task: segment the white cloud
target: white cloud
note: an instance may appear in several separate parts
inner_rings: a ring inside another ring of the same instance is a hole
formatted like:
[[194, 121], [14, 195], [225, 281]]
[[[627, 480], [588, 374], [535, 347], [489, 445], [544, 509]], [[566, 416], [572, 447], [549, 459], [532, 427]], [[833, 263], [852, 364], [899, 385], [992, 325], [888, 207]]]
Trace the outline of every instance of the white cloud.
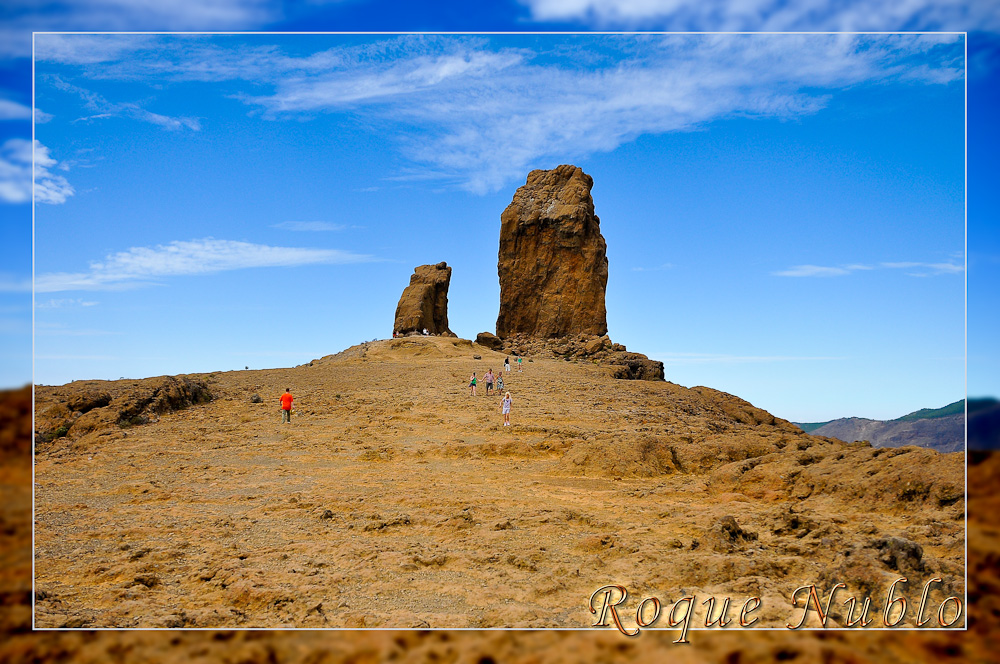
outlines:
[[50, 299], [46, 301], [36, 302], [35, 309], [46, 309], [70, 307], [77, 307], [75, 306], [85, 307], [96, 306], [99, 302], [91, 301], [87, 301], [80, 298], [63, 298], [59, 299]]
[[[865, 83], [905, 79], [930, 84], [962, 79], [961, 51], [950, 37], [897, 36], [871, 37], [784, 35], [774, 36], [649, 36], [566, 38], [562, 52], [538, 54], [514, 47], [490, 51], [478, 40], [428, 40], [410, 44], [402, 55], [386, 62], [382, 53], [345, 52], [341, 60], [348, 64], [317, 74], [302, 70], [277, 80], [273, 94], [241, 97], [245, 103], [260, 107], [267, 118], [300, 117], [326, 112], [353, 113], [408, 129], [385, 132], [396, 136], [404, 153], [418, 165], [409, 176], [446, 179], [477, 193], [499, 190], [531, 168], [549, 166], [615, 148], [641, 134], [691, 130], [718, 118], [738, 116], [792, 118], [820, 111], [830, 100], [830, 90]], [[916, 54], [930, 60], [915, 68], [907, 62]], [[602, 51], [616, 53], [604, 57], [591, 48], [599, 38]]]
[[773, 272], [773, 276], [794, 277], [822, 277], [843, 276], [858, 271], [869, 271], [877, 269], [893, 269], [916, 270], [906, 273], [910, 276], [930, 276], [946, 274], [956, 274], [964, 272], [964, 266], [953, 263], [899, 262], [883, 262], [876, 266], [857, 264], [851, 264], [835, 267], [827, 266], [805, 265], [794, 266], [785, 270]]
[[343, 224], [336, 224], [328, 222], [316, 221], [285, 221], [271, 226], [274, 228], [296, 232], [316, 232], [339, 231], [344, 230], [348, 227]]
[[[119, 53], [102, 42], [87, 42], [79, 55], [70, 44], [77, 35], [63, 35], [52, 45], [39, 41], [40, 56], [80, 64], [84, 77], [134, 81], [246, 81], [249, 92], [232, 93], [264, 118], [306, 120], [324, 113], [350, 114], [390, 139], [409, 161], [394, 180], [440, 180], [477, 193], [496, 191], [523, 177], [525, 171], [583, 159], [596, 152], [610, 151], [640, 135], [696, 129], [716, 119], [732, 117], [796, 118], [823, 110], [837, 90], [866, 83], [942, 84], [960, 80], [964, 73], [963, 50], [957, 37], [908, 35], [868, 37], [834, 35], [562, 36], [538, 52], [535, 38], [524, 38], [531, 48], [518, 48], [516, 37], [502, 38], [500, 47], [485, 37], [399, 36], [302, 55], [288, 55], [275, 45], [232, 44], [206, 37], [164, 37], [133, 43], [133, 50]], [[78, 122], [123, 115], [169, 127], [197, 129], [198, 119], [160, 117], [132, 103], [113, 103], [88, 90], [53, 77], [52, 85], [78, 94], [92, 113]], [[100, 66], [86, 62], [104, 53]]]
[[69, 328], [62, 324], [48, 324], [36, 320], [34, 332], [36, 336], [58, 336], [83, 337], [100, 336], [117, 335], [122, 333], [118, 332], [96, 329], [75, 329]]
[[[172, 0], [168, 2], [150, 2], [146, 0], [85, 0], [67, 3], [40, 2], [36, 0], [4, 0], [4, 25], [0, 33], [0, 57], [31, 57], [32, 31], [167, 31], [244, 29], [261, 28], [284, 17], [285, 3], [280, 0]], [[99, 39], [92, 39], [95, 45], [85, 50], [81, 41], [67, 55], [81, 61], [97, 62], [106, 56]]]
[[35, 62], [56, 62], [75, 65], [91, 65], [131, 58], [147, 49], [155, 49], [160, 40], [156, 36], [146, 35], [104, 35], [82, 34], [40, 34], [35, 36]]
[[107, 256], [102, 262], [91, 262], [89, 271], [82, 273], [50, 273], [37, 276], [35, 283], [35, 292], [55, 292], [73, 290], [102, 290], [127, 288], [150, 284], [163, 277], [206, 274], [239, 269], [265, 267], [284, 267], [323, 263], [328, 264], [360, 263], [374, 261], [373, 257], [339, 250], [278, 247], [235, 241], [206, 238], [192, 241], [178, 241], [154, 247], [136, 247]]
[[1000, 4], [992, 0], [844, 0], [837, 2], [814, 0], [518, 0], [529, 8], [532, 18], [538, 21], [572, 21], [599, 28], [619, 28], [682, 31], [936, 31], [1000, 30]]
[[31, 278], [23, 278], [8, 274], [0, 274], [0, 292], [19, 293], [30, 293], [32, 289]]
[[798, 265], [785, 270], [772, 273], [776, 276], [795, 277], [819, 277], [840, 276], [849, 274], [852, 271], [843, 267], [829, 267], [810, 265]]
[[652, 267], [643, 267], [635, 266], [630, 269], [633, 271], [640, 272], [659, 271], [663, 271], [668, 270], [673, 268], [673, 265], [670, 263], [665, 263], [658, 266]]
[[103, 355], [77, 355], [55, 354], [37, 354], [33, 356], [35, 360], [56, 361], [76, 360], [87, 361], [96, 361], [105, 362], [114, 361], [120, 359], [119, 357]]
[[0, 120], [27, 120], [31, 119], [31, 107], [11, 100], [0, 98]]
[[900, 262], [885, 262], [880, 265], [885, 268], [909, 270], [911, 271], [906, 273], [910, 276], [932, 276], [946, 274], [959, 274], [965, 271], [965, 266], [949, 262], [945, 263]]
[[[11, 203], [26, 203], [31, 201], [32, 193], [32, 144], [30, 140], [15, 138], [7, 140], [0, 149], [0, 201]], [[35, 161], [35, 182], [34, 193], [36, 202], [54, 204], [63, 203], [76, 192], [65, 177], [52, 173], [51, 169], [59, 166], [59, 162], [51, 157], [49, 149], [36, 140], [34, 153]]]
[[187, 128], [198, 132], [201, 128], [199, 119], [190, 117], [172, 117], [152, 112], [135, 103], [129, 102], [111, 102], [101, 95], [76, 85], [71, 84], [58, 77], [51, 77], [51, 82], [53, 86], [60, 90], [78, 95], [84, 102], [84, 107], [95, 112], [91, 115], [79, 118], [73, 122], [87, 121], [117, 117], [128, 117], [160, 126], [172, 130]]

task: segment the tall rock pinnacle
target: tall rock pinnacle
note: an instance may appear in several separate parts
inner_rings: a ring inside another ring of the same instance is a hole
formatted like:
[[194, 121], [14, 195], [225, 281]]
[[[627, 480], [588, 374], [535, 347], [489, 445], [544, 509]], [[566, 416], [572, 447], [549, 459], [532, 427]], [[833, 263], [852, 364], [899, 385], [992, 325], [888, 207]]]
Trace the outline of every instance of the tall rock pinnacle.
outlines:
[[433, 265], [425, 265], [416, 267], [408, 285], [401, 295], [395, 314], [394, 331], [404, 334], [421, 332], [426, 328], [430, 334], [443, 335], [453, 335], [448, 327], [447, 307], [448, 303], [447, 297], [452, 269], [444, 262]]
[[502, 214], [498, 268], [500, 284], [500, 310], [497, 322], [497, 336], [505, 338], [518, 334], [541, 338], [553, 338], [581, 334], [601, 336], [607, 333], [605, 294], [608, 276], [605, 240], [601, 234], [591, 195], [593, 179], [576, 166], [562, 165], [552, 170], [534, 170], [528, 174], [526, 184], [518, 189], [511, 203]]

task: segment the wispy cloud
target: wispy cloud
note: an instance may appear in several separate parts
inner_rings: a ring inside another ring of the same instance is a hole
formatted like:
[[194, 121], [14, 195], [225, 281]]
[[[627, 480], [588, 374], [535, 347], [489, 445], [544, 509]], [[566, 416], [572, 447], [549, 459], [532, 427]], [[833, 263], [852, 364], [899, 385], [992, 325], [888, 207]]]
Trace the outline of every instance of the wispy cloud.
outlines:
[[635, 266], [630, 269], [633, 271], [639, 272], [662, 271], [672, 269], [673, 265], [670, 263], [665, 263], [658, 266], [652, 267], [647, 267]]
[[870, 271], [878, 269], [892, 269], [909, 270], [908, 276], [928, 276], [963, 273], [965, 269], [963, 265], [952, 262], [937, 263], [915, 262], [883, 262], [876, 265], [852, 264], [836, 266], [797, 265], [781, 271], [772, 272], [772, 276], [793, 277], [829, 277], [844, 276], [859, 271]]
[[349, 227], [344, 224], [336, 224], [328, 222], [316, 221], [287, 221], [271, 225], [272, 228], [296, 232], [328, 232], [345, 230]]
[[890, 262], [880, 264], [883, 268], [907, 270], [908, 276], [930, 276], [946, 274], [959, 274], [965, 271], [964, 266], [950, 262], [940, 263], [902, 262]]
[[0, 274], [0, 292], [15, 293], [30, 293], [32, 289], [32, 285], [31, 280], [8, 274]]
[[[216, 30], [261, 28], [284, 17], [287, 4], [281, 0], [173, 0], [169, 3], [144, 0], [88, 0], [84, 2], [57, 3], [34, 0], [4, 0], [4, 24], [0, 32], [0, 57], [31, 57], [32, 31], [149, 31]], [[108, 48], [108, 43], [92, 38], [91, 61], [99, 61], [104, 48]], [[74, 53], [78, 60], [86, 56], [79, 42], [74, 42]], [[315, 8], [320, 3], [306, 2], [303, 6]], [[144, 36], [135, 35], [133, 41], [141, 40]]]
[[45, 301], [35, 302], [35, 309], [50, 309], [72, 307], [89, 307], [98, 305], [99, 303], [95, 301], [88, 301], [81, 298], [62, 298], [58, 299], [50, 299]]
[[87, 361], [113, 361], [121, 358], [105, 355], [79, 355], [57, 354], [37, 354], [33, 356], [35, 360], [56, 361], [76, 360]]
[[[86, 76], [121, 80], [246, 81], [248, 88], [233, 95], [264, 118], [306, 120], [328, 113], [352, 115], [390, 138], [411, 165], [398, 172], [398, 179], [443, 181], [480, 194], [497, 190], [522, 177], [527, 170], [583, 159], [597, 152], [609, 151], [641, 135], [694, 130], [716, 119], [732, 117], [795, 118], [821, 111], [838, 89], [865, 83], [943, 84], [962, 79], [964, 52], [958, 38], [946, 36], [744, 35], [561, 36], [540, 50], [537, 40], [525, 40], [520, 48], [517, 38], [418, 36], [382, 38], [360, 45], [340, 46], [305, 55], [290, 55], [273, 45], [226, 44], [209, 38], [162, 38], [157, 49], [143, 42], [136, 52], [83, 68]], [[80, 93], [99, 117], [129, 110], [102, 102], [85, 91]], [[42, 56], [58, 61], [66, 46], [49, 53], [41, 46]]]
[[838, 2], [816, 2], [812, 0], [787, 0], [783, 2], [772, 0], [699, 0], [695, 2], [680, 0], [518, 0], [529, 8], [532, 18], [539, 21], [573, 21], [600, 28], [637, 28], [680, 31], [724, 30], [729, 31], [841, 31], [1000, 30], [1000, 5], [990, 0], [844, 0]]
[[58, 77], [51, 77], [51, 83], [56, 89], [75, 94], [83, 100], [85, 107], [94, 113], [78, 118], [73, 122], [89, 121], [117, 117], [128, 117], [136, 120], [153, 124], [172, 130], [185, 129], [196, 131], [201, 129], [199, 118], [181, 116], [173, 117], [155, 113], [134, 102], [111, 102], [101, 95], [76, 85], [69, 83]]
[[12, 100], [0, 98], [0, 120], [29, 120], [31, 117], [31, 107]]
[[845, 267], [833, 267], [809, 265], [798, 265], [785, 270], [771, 273], [776, 276], [795, 277], [820, 277], [841, 276], [849, 274], [853, 271]]
[[36, 320], [34, 332], [36, 336], [69, 336], [80, 337], [99, 336], [116, 335], [121, 334], [121, 332], [93, 329], [80, 329], [70, 328], [63, 324], [51, 323]]
[[669, 353], [654, 353], [649, 355], [654, 359], [659, 360], [667, 364], [729, 364], [762, 363], [800, 361], [835, 361], [847, 359], [843, 357], [819, 356], [750, 356], [719, 354], [693, 353]]
[[414, 131], [397, 132], [404, 153], [436, 177], [457, 181], [462, 187], [478, 193], [498, 190], [530, 168], [612, 150], [642, 134], [689, 130], [721, 117], [742, 116], [791, 118], [813, 113], [827, 106], [831, 89], [867, 82], [918, 76], [904, 61], [919, 53], [933, 60], [922, 82], [937, 83], [961, 78], [960, 49], [945, 45], [939, 53], [940, 39], [913, 37], [872, 38], [807, 36], [604, 37], [600, 45], [619, 52], [594, 68], [576, 66], [572, 56], [590, 50], [591, 39], [572, 40], [553, 64], [552, 55], [513, 48], [491, 49], [474, 40], [422, 43], [393, 61], [351, 53], [350, 64], [317, 74], [301, 74], [280, 79], [273, 94], [243, 98], [246, 103], [261, 107], [265, 117], [281, 118], [328, 112], [349, 112], [411, 126]]
[[153, 247], [136, 247], [107, 256], [102, 262], [91, 262], [89, 271], [80, 273], [51, 273], [40, 275], [35, 280], [35, 292], [53, 292], [77, 290], [102, 290], [127, 288], [147, 285], [165, 277], [207, 274], [231, 270], [265, 267], [284, 267], [323, 263], [330, 264], [360, 263], [374, 261], [374, 257], [339, 250], [281, 247], [207, 238], [190, 241], [179, 241]]
[[[30, 202], [32, 197], [32, 141], [20, 138], [13, 138], [7, 140], [0, 149], [0, 201], [17, 204]], [[34, 167], [35, 184], [34, 193], [36, 202], [54, 204], [63, 203], [76, 192], [64, 176], [52, 173], [51, 169], [59, 166], [59, 162], [51, 157], [49, 149], [36, 140], [34, 146], [35, 169]]]

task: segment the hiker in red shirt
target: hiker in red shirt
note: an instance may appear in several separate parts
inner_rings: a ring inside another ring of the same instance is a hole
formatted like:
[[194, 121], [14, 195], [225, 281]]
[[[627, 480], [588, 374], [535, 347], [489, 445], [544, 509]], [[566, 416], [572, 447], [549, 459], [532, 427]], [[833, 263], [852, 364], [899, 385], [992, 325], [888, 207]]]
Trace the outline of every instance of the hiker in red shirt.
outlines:
[[290, 389], [286, 387], [286, 392], [281, 395], [280, 399], [282, 411], [282, 423], [286, 422], [290, 423], [290, 420], [293, 397], [290, 393]]

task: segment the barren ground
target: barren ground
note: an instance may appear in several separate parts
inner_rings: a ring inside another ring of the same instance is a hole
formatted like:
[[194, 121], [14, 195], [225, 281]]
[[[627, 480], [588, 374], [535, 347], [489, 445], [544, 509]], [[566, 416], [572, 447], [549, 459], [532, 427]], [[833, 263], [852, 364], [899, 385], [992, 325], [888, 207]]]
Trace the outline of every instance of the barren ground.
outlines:
[[[502, 428], [498, 396], [469, 396], [468, 376], [502, 368], [503, 355], [458, 339], [417, 338], [372, 342], [297, 368], [189, 376], [207, 383], [214, 401], [160, 414], [147, 424], [99, 427], [38, 445], [35, 463], [36, 627], [587, 627], [593, 623], [587, 600], [599, 587], [618, 583], [629, 589], [630, 627], [639, 597], [657, 596], [664, 605], [692, 593], [698, 600], [731, 597], [734, 616], [747, 597], [761, 597], [758, 626], [782, 627], [802, 612], [788, 603], [796, 587], [816, 582], [822, 595], [837, 580], [848, 584], [837, 601], [871, 595], [877, 620], [890, 581], [907, 575], [910, 624], [925, 580], [943, 578], [930, 597], [933, 611], [947, 595], [964, 598], [964, 458], [911, 447], [887, 450], [813, 437], [727, 394], [659, 382], [613, 380], [607, 367], [538, 356], [524, 363], [524, 372], [505, 374], [513, 398], [512, 427]], [[38, 430], [54, 421], [49, 408], [95, 389], [112, 395], [109, 412], [140, 380], [36, 388]], [[277, 399], [287, 386], [296, 397], [293, 422], [282, 426]], [[888, 541], [921, 548], [912, 555], [885, 547]], [[836, 608], [830, 626], [844, 623], [843, 608]]]

